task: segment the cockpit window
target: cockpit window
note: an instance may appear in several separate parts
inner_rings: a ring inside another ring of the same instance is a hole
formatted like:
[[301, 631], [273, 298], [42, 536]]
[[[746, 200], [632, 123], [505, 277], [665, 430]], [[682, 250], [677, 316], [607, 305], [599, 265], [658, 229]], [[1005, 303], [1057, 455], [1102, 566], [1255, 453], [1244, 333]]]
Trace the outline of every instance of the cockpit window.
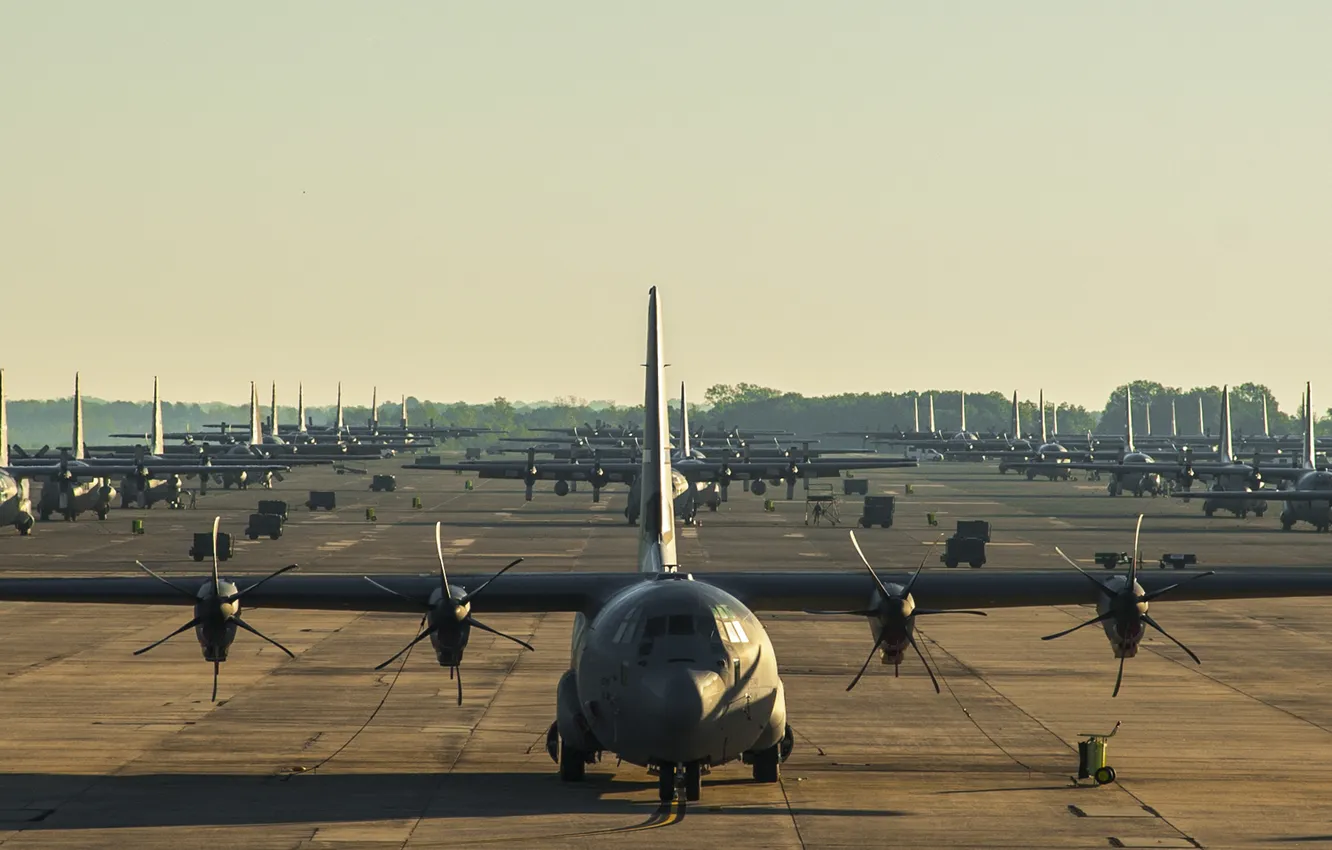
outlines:
[[655, 616], [647, 619], [643, 635], [645, 639], [649, 639], [661, 636], [666, 633], [667, 617], [663, 616]]
[[629, 643], [635, 641], [637, 628], [641, 618], [641, 608], [635, 606], [626, 614], [617, 627], [612, 637], [612, 643]]
[[717, 624], [717, 631], [723, 635], [729, 643], [748, 643], [750, 639], [745, 631], [739, 618], [725, 605], [715, 605], [712, 610]]

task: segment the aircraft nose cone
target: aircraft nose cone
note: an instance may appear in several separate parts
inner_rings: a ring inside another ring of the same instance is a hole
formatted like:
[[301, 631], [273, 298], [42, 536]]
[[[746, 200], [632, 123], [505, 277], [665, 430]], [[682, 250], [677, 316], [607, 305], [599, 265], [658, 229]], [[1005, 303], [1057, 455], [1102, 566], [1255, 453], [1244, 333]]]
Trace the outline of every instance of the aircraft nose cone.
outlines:
[[645, 683], [648, 692], [652, 698], [659, 727], [665, 730], [682, 731], [692, 729], [717, 712], [722, 702], [725, 691], [725, 684], [717, 673], [709, 670], [695, 669], [680, 665], [672, 665], [651, 674]]

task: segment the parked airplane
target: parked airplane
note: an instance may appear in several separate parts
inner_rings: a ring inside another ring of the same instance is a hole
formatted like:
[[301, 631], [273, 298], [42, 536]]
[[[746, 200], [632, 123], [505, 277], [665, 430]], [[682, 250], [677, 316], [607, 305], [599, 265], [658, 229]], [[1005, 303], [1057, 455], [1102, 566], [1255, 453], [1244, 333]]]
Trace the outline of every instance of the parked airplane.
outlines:
[[9, 456], [7, 405], [4, 384], [4, 370], [0, 367], [0, 525], [13, 526], [21, 535], [26, 536], [30, 534], [35, 523], [30, 497], [28, 480], [24, 478], [16, 478], [8, 472]]
[[1196, 660], [1196, 656], [1160, 626], [1148, 606], [1167, 595], [1196, 600], [1332, 595], [1332, 571], [1317, 569], [1148, 574], [1131, 565], [1128, 574], [1097, 578], [1074, 565], [1076, 572], [937, 571], [882, 577], [861, 555], [866, 570], [794, 572], [763, 570], [690, 575], [683, 569], [670, 497], [671, 463], [667, 445], [660, 304], [655, 288], [649, 293], [644, 456], [640, 471], [640, 517], [637, 573], [510, 573], [513, 562], [492, 576], [447, 574], [439, 529], [436, 525], [437, 576], [282, 575], [290, 566], [257, 580], [223, 579], [215, 560], [212, 574], [195, 587], [154, 574], [133, 578], [0, 578], [0, 601], [80, 603], [189, 604], [193, 619], [140, 653], [191, 629], [216, 675], [240, 629], [279, 645], [241, 618], [242, 602], [259, 597], [266, 607], [401, 612], [424, 617], [425, 627], [407, 647], [429, 640], [438, 663], [457, 677], [472, 630], [490, 632], [531, 650], [528, 641], [499, 632], [479, 619], [480, 611], [575, 614], [569, 666], [557, 685], [546, 747], [565, 781], [579, 781], [604, 753], [657, 772], [660, 799], [699, 800], [705, 771], [737, 760], [749, 765], [755, 782], [775, 783], [794, 744], [777, 656], [757, 611], [810, 611], [864, 618], [872, 641], [869, 656], [847, 689], [854, 688], [876, 656], [886, 665], [899, 666], [908, 646], [919, 653], [914, 634], [917, 617], [992, 607], [1096, 604], [1096, 617], [1050, 638], [1100, 623], [1120, 665], [1117, 693], [1126, 659], [1134, 657], [1149, 625]]

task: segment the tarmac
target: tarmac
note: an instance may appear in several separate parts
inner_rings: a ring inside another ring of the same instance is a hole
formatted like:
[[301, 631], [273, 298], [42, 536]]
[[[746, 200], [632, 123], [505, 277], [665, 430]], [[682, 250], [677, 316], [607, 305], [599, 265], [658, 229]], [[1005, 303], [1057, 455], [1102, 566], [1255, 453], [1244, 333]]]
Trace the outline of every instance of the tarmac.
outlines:
[[[248, 609], [247, 620], [294, 651], [295, 661], [251, 635], [240, 633], [222, 670], [218, 703], [210, 703], [211, 669], [188, 634], [138, 658], [130, 654], [188, 620], [188, 608], [0, 603], [0, 847], [243, 848], [514, 847], [1275, 847], [1332, 846], [1332, 705], [1326, 696], [1332, 646], [1331, 599], [1153, 603], [1153, 615], [1202, 657], [1201, 667], [1153, 630], [1126, 669], [1123, 692], [1112, 700], [1116, 663], [1102, 633], [1091, 628], [1050, 643], [1038, 638], [1087, 619], [1089, 608], [1007, 609], [979, 617], [931, 617], [920, 641], [944, 686], [937, 696], [915, 658], [900, 673], [876, 664], [852, 693], [844, 691], [871, 646], [864, 621], [790, 614], [764, 617], [782, 668], [797, 745], [777, 785], [754, 785], [743, 765], [721, 767], [705, 778], [702, 802], [660, 809], [652, 776], [607, 758], [580, 784], [561, 784], [544, 747], [558, 677], [567, 668], [571, 616], [492, 615], [487, 623], [533, 642], [536, 652], [474, 632], [464, 663], [464, 704], [427, 650], [379, 673], [373, 669], [416, 635], [418, 621], [398, 615]], [[369, 467], [399, 475], [396, 493], [370, 493], [368, 477], [317, 468], [293, 471], [272, 491], [210, 491], [193, 510], [115, 510], [106, 522], [44, 523], [30, 539], [0, 531], [0, 575], [135, 575], [134, 559], [174, 577], [197, 579], [203, 571], [187, 554], [192, 532], [207, 530], [214, 515], [239, 538], [223, 574], [260, 574], [294, 562], [306, 573], [425, 573], [435, 569], [432, 525], [441, 519], [449, 568], [481, 573], [523, 556], [522, 570], [633, 570], [637, 538], [623, 522], [624, 489], [610, 488], [596, 505], [585, 488], [559, 499], [545, 485], [526, 503], [519, 483], [479, 480], [472, 491], [453, 473], [409, 472], [388, 460]], [[857, 532], [868, 558], [884, 570], [942, 569], [934, 542], [959, 519], [987, 519], [994, 525], [987, 569], [1070, 569], [1052, 550], [1057, 544], [1091, 571], [1094, 551], [1130, 551], [1136, 513], [1146, 513], [1141, 546], [1152, 562], [1163, 552], [1195, 552], [1199, 566], [1332, 566], [1328, 537], [1306, 529], [1282, 533], [1275, 518], [1203, 518], [1199, 504], [1107, 495], [1099, 482], [1030, 482], [986, 464], [948, 464], [868, 475], [872, 493], [898, 493], [896, 525]], [[840, 501], [841, 525], [806, 525], [803, 493], [772, 506], [734, 485], [729, 503], [682, 533], [681, 560], [701, 580], [711, 569], [860, 569], [846, 532], [860, 512], [857, 496]], [[1104, 787], [1073, 783], [1081, 734], [1106, 732], [1123, 721], [1108, 753], [1119, 779]], [[281, 540], [239, 540], [246, 518], [260, 498], [286, 498], [294, 512]], [[297, 506], [313, 488], [337, 490], [338, 510], [313, 512]], [[130, 534], [133, 518], [144, 519], [145, 535]]]

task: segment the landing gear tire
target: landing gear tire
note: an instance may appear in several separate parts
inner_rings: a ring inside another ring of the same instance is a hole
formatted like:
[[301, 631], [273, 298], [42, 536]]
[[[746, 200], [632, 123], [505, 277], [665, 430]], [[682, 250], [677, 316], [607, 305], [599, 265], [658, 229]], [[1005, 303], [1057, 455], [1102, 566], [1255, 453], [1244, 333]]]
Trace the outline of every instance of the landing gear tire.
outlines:
[[1203, 511], [1205, 516], [1209, 518], [1214, 517], [1215, 509], [1212, 507], [1204, 507]]
[[1284, 518], [1281, 521], [1281, 527], [1282, 531], [1288, 532], [1292, 530], [1293, 526], [1293, 521], [1289, 521]]
[[103, 508], [96, 511], [96, 515], [99, 521], [105, 521], [109, 513], [107, 509]]
[[752, 774], [755, 782], [771, 784], [780, 781], [780, 754], [778, 745], [773, 746], [753, 753], [752, 758]]
[[568, 782], [580, 782], [584, 780], [586, 765], [586, 758], [582, 752], [571, 747], [567, 742], [561, 741], [560, 746], [559, 773], [561, 781]]
[[672, 803], [675, 798], [675, 764], [664, 764], [659, 766], [658, 783], [659, 801], [664, 804]]
[[44, 522], [50, 521], [52, 511], [46, 508], [42, 508], [39, 512], [40, 520]]
[[1114, 782], [1116, 777], [1115, 769], [1109, 766], [1104, 766], [1099, 768], [1094, 772], [1093, 777], [1098, 785], [1105, 785]]
[[1254, 513], [1257, 517], [1261, 518], [1265, 515], [1266, 509], [1255, 509]]
[[700, 763], [693, 762], [685, 765], [684, 774], [684, 787], [685, 799], [689, 802], [698, 802], [701, 798], [701, 772]]

